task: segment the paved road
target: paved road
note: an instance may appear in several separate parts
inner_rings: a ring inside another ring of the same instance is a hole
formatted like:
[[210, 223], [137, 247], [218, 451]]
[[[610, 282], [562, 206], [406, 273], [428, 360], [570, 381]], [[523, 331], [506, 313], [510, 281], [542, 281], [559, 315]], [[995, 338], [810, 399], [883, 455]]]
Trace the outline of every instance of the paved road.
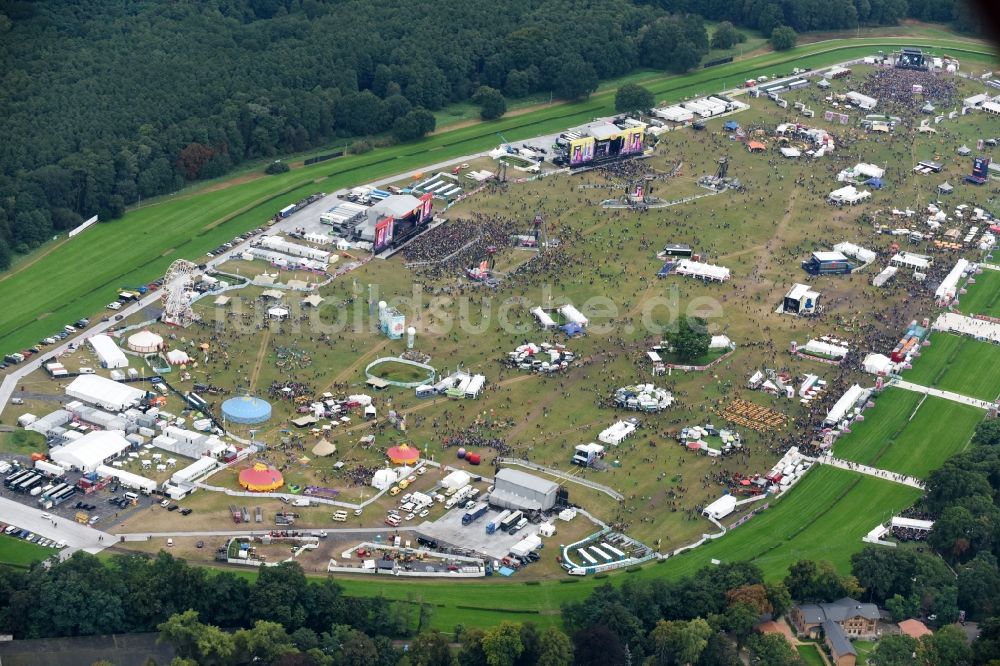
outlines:
[[951, 392], [924, 386], [903, 380], [896, 380], [892, 385], [908, 390], [921, 393], [980, 408], [986, 410], [990, 409], [992, 403], [974, 398]]
[[849, 470], [876, 477], [905, 485], [922, 490], [926, 489], [922, 480], [889, 471], [875, 468], [857, 463], [828, 456], [817, 458], [821, 464], [826, 464], [843, 469]]
[[354, 528], [306, 527], [292, 526], [286, 529], [281, 527], [234, 530], [210, 531], [188, 531], [145, 533], [122, 533], [115, 536], [124, 538], [125, 542], [138, 541], [144, 541], [154, 538], [181, 537], [214, 537], [255, 536], [266, 535], [273, 531], [280, 531], [297, 532], [301, 535], [309, 536], [312, 532], [324, 531], [330, 536], [341, 536], [382, 534], [394, 534], [398, 532], [409, 532], [417, 530], [417, 526], [400, 526], [394, 528], [389, 526], [370, 528]]
[[0, 496], [0, 522], [12, 524], [40, 535], [57, 541], [64, 540], [68, 547], [61, 552], [62, 556], [66, 558], [73, 550], [82, 549], [91, 553], [96, 553], [114, 544], [117, 537], [97, 529], [79, 524], [70, 519], [54, 516], [55, 521], [42, 517], [43, 511]]

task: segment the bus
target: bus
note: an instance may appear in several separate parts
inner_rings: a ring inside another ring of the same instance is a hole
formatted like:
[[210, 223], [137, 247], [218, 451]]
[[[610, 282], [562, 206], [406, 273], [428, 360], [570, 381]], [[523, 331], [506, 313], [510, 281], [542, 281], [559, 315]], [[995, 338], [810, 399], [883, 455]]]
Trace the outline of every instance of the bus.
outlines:
[[66, 488], [69, 484], [64, 482], [57, 485], [53, 487], [46, 491], [43, 491], [43, 498], [50, 499]]
[[74, 486], [69, 486], [64, 489], [57, 495], [53, 495], [49, 498], [52, 503], [57, 506], [73, 497], [78, 489]]
[[522, 511], [515, 511], [508, 516], [501, 522], [500, 527], [502, 531], [507, 532], [524, 517]]
[[20, 492], [27, 492], [34, 486], [43, 481], [44, 477], [40, 474], [32, 472], [17, 484], [13, 489]]
[[13, 473], [5, 479], [5, 485], [9, 488], [15, 487], [18, 483], [26, 478], [33, 473], [32, 470], [24, 469]]

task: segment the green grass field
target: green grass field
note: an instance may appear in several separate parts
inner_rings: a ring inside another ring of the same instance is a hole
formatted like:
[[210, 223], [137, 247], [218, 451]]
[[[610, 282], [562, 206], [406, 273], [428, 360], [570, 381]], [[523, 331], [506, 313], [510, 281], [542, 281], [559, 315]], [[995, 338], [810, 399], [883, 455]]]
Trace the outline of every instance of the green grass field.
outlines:
[[0, 565], [7, 565], [17, 567], [26, 568], [34, 562], [45, 559], [56, 553], [53, 549], [42, 547], [18, 538], [0, 534]]
[[877, 399], [876, 406], [865, 413], [865, 420], [852, 425], [852, 431], [835, 444], [834, 453], [837, 457], [888, 470], [922, 478], [941, 465], [949, 457], [963, 449], [967, 444], [976, 426], [984, 417], [984, 410], [943, 399], [892, 387]]
[[873, 466], [925, 479], [931, 471], [939, 467], [950, 457], [966, 447], [976, 427], [984, 418], [985, 412], [978, 408], [934, 397], [928, 396], [913, 418], [895, 440], [891, 441], [881, 454], [871, 462]]
[[906, 426], [908, 420], [922, 398], [921, 394], [896, 388], [889, 388], [877, 397], [874, 407], [865, 412], [865, 420], [851, 425], [851, 433], [841, 437], [835, 444], [833, 450], [834, 455], [840, 458], [857, 462], [869, 462], [877, 457], [882, 446], [896, 437]]
[[959, 297], [959, 308], [962, 313], [970, 315], [979, 314], [995, 317], [1000, 317], [1000, 271], [986, 269], [980, 274], [975, 276], [976, 283], [968, 286], [966, 294]]
[[944, 333], [934, 333], [930, 339], [932, 344], [922, 349], [920, 357], [914, 360], [912, 369], [904, 373], [904, 378], [912, 382], [941, 389], [992, 402], [1000, 393], [1000, 346], [975, 340], [967, 337]]
[[813, 644], [801, 644], [796, 646], [796, 650], [803, 662], [807, 666], [825, 666], [826, 662], [821, 655], [818, 647]]
[[[76, 239], [48, 248], [35, 257], [19, 264], [21, 269], [0, 281], [0, 300], [6, 304], [5, 318], [0, 324], [0, 350], [6, 352], [29, 345], [61, 328], [64, 323], [100, 312], [119, 286], [145, 283], [160, 276], [175, 258], [200, 258], [210, 248], [266, 221], [276, 210], [317, 190], [331, 191], [443, 160], [490, 148], [497, 143], [497, 131], [513, 141], [559, 130], [613, 112], [613, 91], [608, 91], [579, 102], [555, 105], [529, 113], [440, 133], [419, 141], [334, 160], [218, 190], [164, 197], [161, 203], [128, 213], [122, 220], [96, 226]], [[994, 55], [979, 42], [934, 37], [909, 39], [894, 38], [844, 39], [805, 45], [784, 53], [770, 53], [682, 76], [671, 76], [645, 81], [659, 100], [674, 100], [705, 94], [761, 72], [789, 66], [818, 67], [904, 44], [924, 47], [939, 53], [943, 48], [969, 62], [990, 62]]]

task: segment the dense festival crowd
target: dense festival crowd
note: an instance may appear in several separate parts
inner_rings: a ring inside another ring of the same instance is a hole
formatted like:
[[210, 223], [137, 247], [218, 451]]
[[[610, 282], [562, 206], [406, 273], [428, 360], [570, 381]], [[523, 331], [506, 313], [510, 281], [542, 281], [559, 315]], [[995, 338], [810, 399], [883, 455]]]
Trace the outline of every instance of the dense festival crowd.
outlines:
[[[889, 68], [881, 68], [867, 76], [861, 84], [860, 92], [878, 100], [880, 105], [884, 105], [892, 109], [910, 110], [919, 108], [929, 101], [940, 106], [950, 106], [955, 103], [956, 89], [951, 76], [941, 75], [923, 71]], [[919, 95], [913, 93], [913, 85], [922, 85], [922, 91]]]

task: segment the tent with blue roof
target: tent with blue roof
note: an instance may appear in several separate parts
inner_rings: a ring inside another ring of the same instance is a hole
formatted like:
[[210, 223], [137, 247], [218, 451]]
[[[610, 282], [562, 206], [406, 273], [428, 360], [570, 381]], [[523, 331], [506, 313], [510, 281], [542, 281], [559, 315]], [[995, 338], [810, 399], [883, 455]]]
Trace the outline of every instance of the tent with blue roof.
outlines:
[[570, 322], [559, 327], [568, 337], [573, 337], [583, 334], [583, 329], [581, 325], [577, 323]]
[[864, 182], [865, 185], [870, 185], [876, 189], [882, 189], [883, 185], [882, 179], [877, 177], [873, 177]]
[[732, 120], [725, 122], [724, 129], [728, 131], [733, 131], [739, 128], [738, 122]]

